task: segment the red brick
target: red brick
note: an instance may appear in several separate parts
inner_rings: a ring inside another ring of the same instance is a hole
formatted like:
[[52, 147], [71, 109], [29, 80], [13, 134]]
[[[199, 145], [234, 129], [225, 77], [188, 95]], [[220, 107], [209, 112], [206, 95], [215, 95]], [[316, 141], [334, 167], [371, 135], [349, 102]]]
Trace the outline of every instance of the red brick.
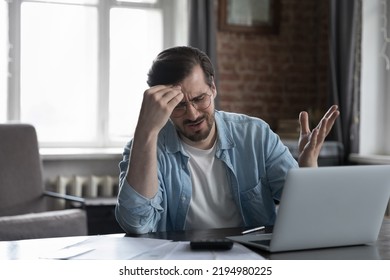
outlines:
[[270, 123], [271, 127], [276, 127], [279, 119], [297, 118], [300, 111], [307, 109], [325, 111], [328, 88], [329, 51], [328, 46], [328, 18], [329, 0], [281, 0], [280, 32], [276, 35], [269, 35], [247, 34], [232, 32], [217, 32], [217, 42], [219, 85], [219, 104], [221, 110], [232, 111], [251, 115], [262, 118]]

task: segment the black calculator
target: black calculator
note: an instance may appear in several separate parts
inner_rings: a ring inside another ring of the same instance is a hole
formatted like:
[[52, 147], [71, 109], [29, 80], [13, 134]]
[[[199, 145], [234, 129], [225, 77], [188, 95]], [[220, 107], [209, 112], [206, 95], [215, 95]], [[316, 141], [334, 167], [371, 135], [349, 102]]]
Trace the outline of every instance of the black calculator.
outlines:
[[194, 240], [190, 241], [190, 246], [192, 250], [230, 250], [233, 246], [233, 241], [230, 240], [225, 238], [220, 238], [222, 239], [206, 239]]

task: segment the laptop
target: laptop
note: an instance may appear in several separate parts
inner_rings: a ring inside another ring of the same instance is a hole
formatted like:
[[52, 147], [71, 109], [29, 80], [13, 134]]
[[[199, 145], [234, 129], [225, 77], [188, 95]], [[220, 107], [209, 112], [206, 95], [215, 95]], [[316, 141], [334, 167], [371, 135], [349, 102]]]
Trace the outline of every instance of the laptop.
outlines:
[[366, 165], [362, 166], [346, 166], [291, 169], [287, 175], [285, 184], [272, 234], [251, 234], [226, 237], [229, 239], [250, 246], [273, 252], [311, 249], [368, 244], [377, 240], [384, 216], [390, 197], [390, 166], [384, 165]]

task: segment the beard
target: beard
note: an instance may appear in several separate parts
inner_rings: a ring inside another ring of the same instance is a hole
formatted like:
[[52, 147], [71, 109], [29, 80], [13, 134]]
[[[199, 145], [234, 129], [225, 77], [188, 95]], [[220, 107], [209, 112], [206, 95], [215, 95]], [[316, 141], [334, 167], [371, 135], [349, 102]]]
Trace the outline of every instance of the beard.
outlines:
[[[209, 136], [214, 124], [215, 120], [214, 114], [205, 114], [205, 115], [198, 118], [194, 121], [186, 120], [183, 121], [183, 125], [179, 127], [180, 126], [176, 126], [176, 129], [179, 135], [188, 139], [193, 142], [199, 142], [206, 139]], [[193, 132], [188, 132], [182, 127], [184, 127], [189, 124], [195, 124], [200, 122], [205, 120], [206, 124], [206, 128], [202, 130], [200, 130]]]

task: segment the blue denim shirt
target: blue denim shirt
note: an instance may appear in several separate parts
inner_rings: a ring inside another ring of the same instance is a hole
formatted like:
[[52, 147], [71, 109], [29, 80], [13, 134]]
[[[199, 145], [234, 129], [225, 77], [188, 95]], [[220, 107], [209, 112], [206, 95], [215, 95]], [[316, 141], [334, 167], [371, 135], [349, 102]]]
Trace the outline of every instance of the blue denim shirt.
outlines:
[[[231, 191], [245, 226], [273, 225], [276, 216], [274, 199], [279, 201], [286, 175], [289, 169], [298, 167], [297, 163], [290, 153], [287, 147], [283, 145], [279, 138], [264, 121], [244, 115], [224, 112], [216, 110], [215, 117], [218, 136], [217, 141], [216, 157], [225, 163]], [[123, 159], [120, 163], [120, 186], [115, 214], [120, 225], [128, 233], [142, 233], [158, 231], [181, 230], [185, 228], [186, 217], [191, 198], [192, 186], [188, 164], [189, 157], [184, 151], [174, 126], [169, 120], [159, 134], [157, 154], [158, 160], [158, 175], [159, 189], [157, 194], [151, 199], [143, 197], [130, 186], [125, 179], [131, 151], [132, 140], [126, 145], [123, 155]]]

